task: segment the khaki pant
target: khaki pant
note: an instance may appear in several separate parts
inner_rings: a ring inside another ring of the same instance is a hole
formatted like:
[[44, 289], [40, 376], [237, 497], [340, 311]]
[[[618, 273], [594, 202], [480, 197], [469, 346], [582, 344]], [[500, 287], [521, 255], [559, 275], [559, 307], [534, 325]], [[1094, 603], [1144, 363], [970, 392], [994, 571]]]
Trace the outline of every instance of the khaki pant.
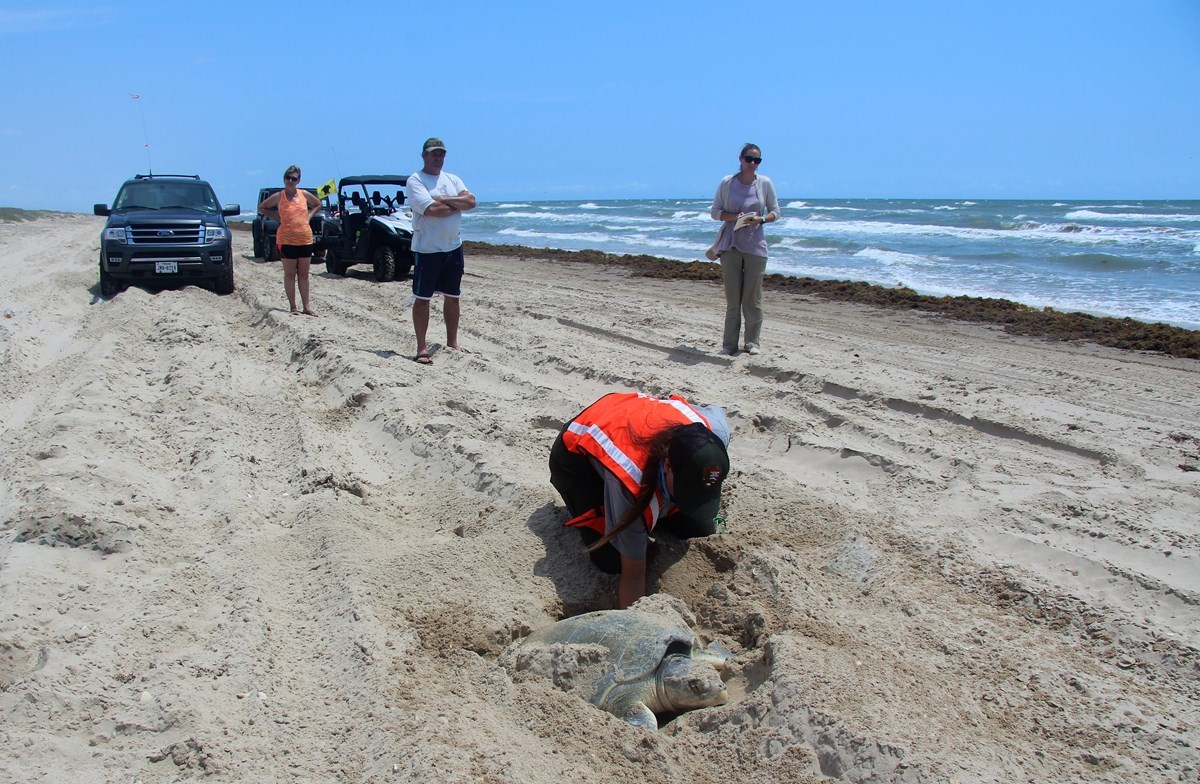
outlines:
[[758, 347], [763, 319], [762, 296], [762, 286], [767, 258], [743, 253], [734, 248], [721, 253], [720, 261], [723, 275], [727, 307], [722, 345], [724, 349], [733, 352], [738, 350], [738, 339], [743, 319], [745, 323], [744, 346], [747, 350]]

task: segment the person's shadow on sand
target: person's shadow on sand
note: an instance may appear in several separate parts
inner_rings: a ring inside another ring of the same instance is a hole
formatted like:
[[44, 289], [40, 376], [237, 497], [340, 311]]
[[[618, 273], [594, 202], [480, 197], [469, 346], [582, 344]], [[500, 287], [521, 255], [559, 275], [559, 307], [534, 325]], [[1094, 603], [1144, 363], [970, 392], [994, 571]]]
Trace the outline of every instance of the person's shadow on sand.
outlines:
[[[534, 575], [550, 579], [562, 605], [564, 618], [598, 610], [612, 609], [616, 608], [617, 576], [605, 574], [593, 565], [577, 532], [563, 524], [569, 518], [566, 509], [549, 502], [532, 514], [526, 524], [529, 530], [543, 540], [546, 553], [535, 564]], [[687, 553], [687, 542], [671, 536], [656, 533], [648, 554], [647, 577], [647, 594], [658, 592], [660, 579], [667, 569], [681, 559]]]

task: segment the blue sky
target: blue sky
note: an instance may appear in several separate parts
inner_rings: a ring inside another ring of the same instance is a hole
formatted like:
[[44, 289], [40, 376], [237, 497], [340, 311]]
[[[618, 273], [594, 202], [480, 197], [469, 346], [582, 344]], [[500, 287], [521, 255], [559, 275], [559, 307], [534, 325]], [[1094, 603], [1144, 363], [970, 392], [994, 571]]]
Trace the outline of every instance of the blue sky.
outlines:
[[298, 162], [309, 186], [346, 174], [413, 172], [424, 137], [441, 135], [449, 148], [448, 164], [482, 200], [710, 197], [718, 176], [733, 170], [743, 141], [757, 142], [781, 198], [868, 197], [1109, 199], [1200, 198], [1200, 2], [1193, 0], [790, 2], [741, 6], [726, 2], [328, 3], [274, 2], [0, 2], [0, 39], [9, 67], [0, 122], [0, 206], [82, 211], [111, 200], [121, 181], [137, 172], [198, 173], [213, 183], [221, 200], [250, 206], [260, 186], [278, 184], [285, 166]]

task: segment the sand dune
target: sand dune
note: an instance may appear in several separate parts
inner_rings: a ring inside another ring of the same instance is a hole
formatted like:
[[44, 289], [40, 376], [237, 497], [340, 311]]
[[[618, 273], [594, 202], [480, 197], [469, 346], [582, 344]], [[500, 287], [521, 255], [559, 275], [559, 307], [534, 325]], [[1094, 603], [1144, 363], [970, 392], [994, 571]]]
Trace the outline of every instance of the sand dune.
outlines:
[[[1198, 671], [1200, 576], [1200, 361], [1019, 337], [982, 325], [770, 292], [761, 356], [717, 356], [723, 302], [713, 283], [639, 278], [620, 268], [534, 259], [469, 256], [461, 354], [439, 346], [432, 368], [416, 364], [405, 282], [378, 285], [362, 272], [313, 279], [315, 319], [287, 314], [279, 266], [250, 258], [250, 236], [238, 232], [238, 293], [223, 298], [196, 287], [156, 292], [133, 288], [105, 303], [94, 296], [100, 218], [68, 216], [0, 226], [0, 324], [0, 407], [5, 425], [0, 460], [0, 780], [16, 782], [332, 781], [479, 782], [841, 782], [1200, 781]], [[686, 601], [706, 635], [733, 649], [729, 705], [693, 712], [647, 734], [536, 678], [510, 675], [497, 660], [509, 644], [564, 615], [613, 606], [614, 582], [591, 569], [548, 481], [547, 451], [560, 424], [604, 392], [631, 388], [727, 406], [733, 431], [726, 534], [688, 544], [664, 538], [650, 570], [655, 589]]]

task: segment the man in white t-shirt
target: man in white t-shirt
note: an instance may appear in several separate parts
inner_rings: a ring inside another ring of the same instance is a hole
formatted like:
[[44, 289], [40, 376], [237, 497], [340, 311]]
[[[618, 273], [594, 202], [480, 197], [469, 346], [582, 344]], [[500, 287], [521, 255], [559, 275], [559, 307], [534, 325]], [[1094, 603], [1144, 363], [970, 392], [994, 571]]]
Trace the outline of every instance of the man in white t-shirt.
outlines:
[[413, 210], [413, 319], [417, 342], [416, 362], [427, 365], [433, 362], [426, 342], [431, 300], [436, 293], [443, 296], [448, 348], [461, 351], [457, 336], [460, 314], [461, 279], [465, 267], [460, 233], [461, 213], [476, 208], [476, 199], [460, 178], [442, 170], [447, 152], [441, 138], [432, 137], [425, 141], [422, 150], [423, 168], [408, 177], [406, 186], [407, 202]]

